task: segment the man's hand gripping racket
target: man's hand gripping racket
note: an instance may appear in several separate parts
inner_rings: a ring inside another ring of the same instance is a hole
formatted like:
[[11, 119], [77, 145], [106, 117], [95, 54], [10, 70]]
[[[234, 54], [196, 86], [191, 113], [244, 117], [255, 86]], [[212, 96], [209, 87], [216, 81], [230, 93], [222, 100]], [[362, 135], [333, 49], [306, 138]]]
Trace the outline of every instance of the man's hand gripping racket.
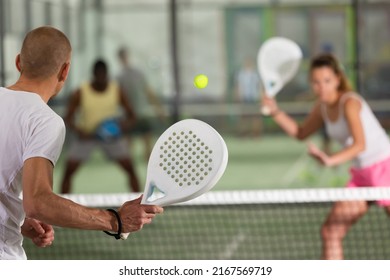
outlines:
[[[273, 37], [264, 42], [258, 51], [257, 62], [258, 69], [261, 80], [262, 80], [266, 96], [272, 98], [276, 96], [280, 91], [295, 75], [299, 67], [302, 57], [302, 52], [299, 46], [293, 41], [289, 39], [281, 37]], [[266, 116], [271, 115], [271, 109], [265, 106], [264, 105], [261, 109], [262, 114]]]
[[[152, 204], [160, 206], [165, 206], [190, 200], [199, 196], [211, 189], [219, 180], [223, 174], [226, 168], [228, 160], [228, 151], [225, 142], [219, 133], [212, 127], [206, 123], [195, 119], [188, 119], [177, 122], [170, 127], [159, 137], [154, 146], [148, 162], [146, 183], [141, 204]], [[126, 239], [130, 233], [122, 233], [121, 238]]]

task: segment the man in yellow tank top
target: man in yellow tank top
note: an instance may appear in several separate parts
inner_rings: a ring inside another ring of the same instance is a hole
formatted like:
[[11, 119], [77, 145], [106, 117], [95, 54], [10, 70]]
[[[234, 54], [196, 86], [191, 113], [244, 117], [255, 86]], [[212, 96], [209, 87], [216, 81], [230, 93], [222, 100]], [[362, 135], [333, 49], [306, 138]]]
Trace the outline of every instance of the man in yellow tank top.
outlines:
[[[92, 81], [84, 83], [75, 91], [70, 100], [64, 120], [67, 126], [75, 132], [75, 136], [70, 146], [61, 187], [61, 193], [71, 193], [71, 179], [82, 163], [88, 159], [92, 151], [96, 148], [101, 148], [109, 159], [114, 161], [119, 164], [128, 175], [129, 189], [135, 192], [139, 192], [139, 181], [132, 161], [129, 152], [128, 146], [125, 138], [120, 135], [119, 131], [126, 131], [134, 125], [136, 117], [133, 110], [122, 90], [116, 82], [109, 80], [107, 66], [104, 61], [99, 60], [94, 63]], [[97, 130], [102, 122], [118, 118], [122, 110], [127, 115], [118, 122], [119, 127], [117, 137], [110, 138], [111, 141], [105, 141], [97, 138]], [[76, 123], [76, 113], [78, 113], [79, 117]]]

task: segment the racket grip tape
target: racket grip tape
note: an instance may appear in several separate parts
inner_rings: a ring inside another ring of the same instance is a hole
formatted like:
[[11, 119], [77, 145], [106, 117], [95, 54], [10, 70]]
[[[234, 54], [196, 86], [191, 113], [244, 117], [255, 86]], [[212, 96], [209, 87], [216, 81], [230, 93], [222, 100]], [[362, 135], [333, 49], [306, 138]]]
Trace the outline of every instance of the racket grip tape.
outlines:
[[118, 227], [118, 231], [117, 233], [113, 233], [106, 231], [102, 231], [105, 233], [111, 236], [114, 236], [116, 240], [122, 239], [122, 223], [119, 214], [116, 210], [112, 209], [107, 209], [107, 211], [114, 213], [114, 214], [117, 219]]
[[127, 239], [130, 233], [121, 233], [120, 235], [120, 239], [125, 240]]

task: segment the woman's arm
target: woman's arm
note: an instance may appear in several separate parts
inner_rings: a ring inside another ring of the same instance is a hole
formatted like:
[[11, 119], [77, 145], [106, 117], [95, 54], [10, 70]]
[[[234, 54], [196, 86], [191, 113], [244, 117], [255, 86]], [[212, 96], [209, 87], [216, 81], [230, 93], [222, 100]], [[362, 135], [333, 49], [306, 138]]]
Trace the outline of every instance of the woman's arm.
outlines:
[[334, 154], [330, 158], [330, 166], [337, 165], [344, 163], [353, 159], [360, 153], [365, 150], [365, 140], [363, 127], [362, 122], [360, 117], [361, 105], [361, 101], [354, 98], [349, 98], [344, 105], [344, 111], [345, 117], [347, 121], [353, 142], [352, 144], [339, 152]]
[[299, 140], [304, 140], [322, 127], [323, 122], [320, 110], [320, 105], [318, 102], [313, 108], [302, 124], [300, 125], [291, 117], [279, 108], [275, 100], [275, 99], [264, 97], [263, 100], [263, 104], [271, 109], [271, 115], [276, 123], [290, 136], [295, 138]]

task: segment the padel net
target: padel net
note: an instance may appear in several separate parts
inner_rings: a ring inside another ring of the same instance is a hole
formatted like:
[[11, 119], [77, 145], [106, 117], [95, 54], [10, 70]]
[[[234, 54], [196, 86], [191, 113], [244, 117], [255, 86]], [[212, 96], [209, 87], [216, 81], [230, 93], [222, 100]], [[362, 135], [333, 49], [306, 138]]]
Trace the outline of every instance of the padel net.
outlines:
[[[390, 188], [350, 188], [241, 191], [211, 191], [193, 200], [166, 207], [163, 215], [156, 218], [151, 225], [147, 225], [139, 232], [131, 233], [126, 241], [118, 241], [101, 232], [95, 231], [56, 228], [56, 239], [52, 246], [42, 249], [25, 240], [24, 244], [29, 259], [76, 260], [109, 260], [113, 259], [142, 260], [148, 259], [171, 260], [187, 260], [191, 259], [204, 260], [210, 259], [219, 260], [318, 260], [321, 256], [321, 237], [320, 230], [334, 202], [339, 201], [364, 200], [371, 201], [368, 213], [352, 227], [343, 241], [345, 259], [356, 260], [381, 260], [390, 258], [390, 222], [383, 208], [377, 205], [374, 201], [390, 199]], [[88, 195], [67, 195], [66, 197], [89, 206], [104, 208], [117, 207], [127, 200], [136, 198], [138, 194], [90, 194]]]

